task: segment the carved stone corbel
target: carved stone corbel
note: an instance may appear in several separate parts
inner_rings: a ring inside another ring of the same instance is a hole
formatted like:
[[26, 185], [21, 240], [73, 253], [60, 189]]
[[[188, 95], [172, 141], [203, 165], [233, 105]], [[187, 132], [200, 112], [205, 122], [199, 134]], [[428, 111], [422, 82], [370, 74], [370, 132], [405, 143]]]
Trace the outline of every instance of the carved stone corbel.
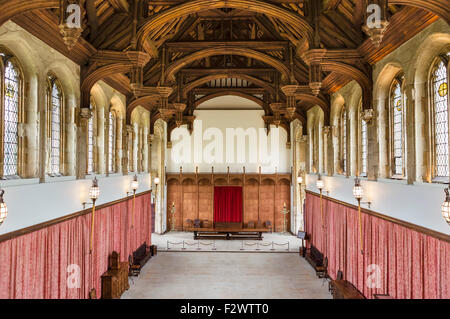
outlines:
[[384, 34], [389, 24], [387, 20], [388, 6], [388, 0], [367, 0], [367, 10], [365, 16], [366, 22], [362, 28], [365, 33], [369, 36], [373, 43], [376, 48], [379, 48], [382, 42]]
[[328, 136], [330, 135], [332, 131], [332, 127], [330, 126], [324, 126], [322, 130], [324, 135]]
[[374, 117], [374, 109], [366, 109], [362, 111], [361, 115], [361, 119], [365, 121], [368, 125], [371, 124], [372, 120]]
[[366, 25], [363, 26], [363, 31], [369, 36], [373, 43], [376, 48], [379, 48], [382, 42], [384, 35], [385, 31], [386, 31], [389, 24], [389, 22], [387, 21], [381, 21], [379, 22], [380, 26], [379, 27], [375, 27], [371, 28]]
[[[72, 49], [78, 41], [83, 31], [81, 27], [81, 10], [80, 5], [78, 1], [72, 0], [60, 0], [60, 20], [58, 26], [64, 42], [68, 50], [73, 50]], [[70, 10], [68, 10], [68, 6], [76, 4], [78, 9], [73, 12]], [[75, 19], [69, 23], [68, 19]]]

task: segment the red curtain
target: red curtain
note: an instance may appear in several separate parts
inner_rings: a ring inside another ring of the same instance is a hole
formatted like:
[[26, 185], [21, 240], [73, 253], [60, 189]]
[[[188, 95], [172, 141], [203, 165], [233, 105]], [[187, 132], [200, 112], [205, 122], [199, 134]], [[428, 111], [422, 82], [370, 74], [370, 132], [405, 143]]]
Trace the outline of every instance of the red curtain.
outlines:
[[450, 243], [411, 229], [362, 212], [363, 256], [361, 252], [361, 247], [359, 234], [358, 211], [337, 203], [323, 199], [323, 208], [324, 218], [322, 223], [319, 197], [311, 194], [307, 194], [305, 208], [305, 228], [311, 239], [308, 246], [312, 244], [327, 256], [329, 264], [328, 271], [330, 276], [335, 280], [338, 270], [343, 271], [344, 279], [349, 281], [368, 298], [373, 298], [373, 294], [386, 294], [399, 299], [450, 299]]
[[238, 223], [242, 222], [242, 212], [243, 208], [242, 199], [242, 187], [228, 186], [224, 187], [214, 187], [214, 223]]
[[136, 197], [134, 220], [132, 225], [132, 215], [133, 199], [97, 210], [95, 214], [93, 253], [89, 255], [89, 248], [91, 221], [91, 214], [80, 216], [28, 234], [5, 241], [0, 243], [0, 299], [16, 298], [23, 299], [85, 299], [92, 288], [96, 288], [97, 298], [101, 298], [101, 275], [108, 269], [108, 256], [114, 251], [120, 252], [121, 261], [128, 261], [128, 256], [144, 242], [151, 243], [151, 215], [150, 194]]

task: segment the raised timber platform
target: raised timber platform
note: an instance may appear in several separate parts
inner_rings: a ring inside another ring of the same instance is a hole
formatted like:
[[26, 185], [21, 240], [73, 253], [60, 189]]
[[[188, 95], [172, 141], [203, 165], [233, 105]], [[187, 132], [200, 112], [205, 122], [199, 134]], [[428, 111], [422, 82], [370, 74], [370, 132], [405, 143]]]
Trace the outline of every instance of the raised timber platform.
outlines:
[[190, 228], [185, 230], [194, 233], [194, 240], [205, 239], [213, 239], [236, 240], [263, 240], [263, 234], [271, 231], [267, 228], [243, 228], [241, 224], [225, 224], [217, 224], [212, 228]]

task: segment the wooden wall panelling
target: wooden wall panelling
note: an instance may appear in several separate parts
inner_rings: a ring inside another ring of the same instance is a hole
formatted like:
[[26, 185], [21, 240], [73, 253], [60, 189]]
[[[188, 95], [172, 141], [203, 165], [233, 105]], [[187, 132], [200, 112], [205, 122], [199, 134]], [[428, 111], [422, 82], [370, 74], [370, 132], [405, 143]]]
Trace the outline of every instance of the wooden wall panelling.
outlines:
[[180, 191], [181, 193], [181, 187], [177, 179], [171, 178], [167, 181], [167, 219], [168, 223], [167, 228], [170, 230], [180, 230], [178, 229], [172, 229], [172, 216], [171, 211], [172, 207], [172, 203], [175, 203], [176, 212], [175, 215], [176, 221], [180, 220], [182, 211], [181, 204]]
[[259, 219], [261, 222], [270, 221], [274, 224], [274, 220], [275, 212], [274, 208], [275, 190], [275, 183], [273, 179], [266, 178], [262, 178], [262, 181], [260, 187], [259, 215]]
[[250, 221], [258, 221], [259, 199], [259, 181], [253, 178], [247, 180], [246, 183], [244, 195], [245, 201], [243, 221], [245, 225]]
[[[284, 220], [285, 216], [281, 212], [283, 208], [284, 203], [286, 203], [286, 208], [290, 210], [290, 181], [283, 178], [278, 180], [277, 187], [277, 195], [275, 203], [276, 209], [275, 207], [276, 213], [276, 231], [283, 231], [284, 224]], [[290, 212], [286, 217], [287, 222], [286, 225], [286, 230], [290, 230]]]
[[213, 199], [214, 193], [213, 186], [208, 178], [201, 178], [198, 183], [199, 191], [199, 204], [198, 202], [199, 209], [198, 218], [202, 220], [208, 220], [212, 222], [214, 218], [213, 215]]
[[[213, 171], [207, 174], [189, 173], [182, 173], [181, 170], [179, 174], [167, 174], [168, 188], [167, 204], [168, 212], [169, 229], [171, 229], [171, 218], [170, 209], [174, 201], [176, 208], [176, 230], [183, 230], [186, 225], [186, 219], [194, 219], [198, 218], [202, 220], [214, 221], [214, 186], [241, 186], [243, 189], [243, 217], [242, 221], [244, 225], [251, 221], [258, 222], [271, 221], [277, 231], [283, 231], [283, 219], [284, 215], [281, 212], [284, 203], [290, 208], [290, 192], [291, 174], [244, 174], [225, 173], [215, 174]], [[289, 214], [287, 217], [288, 222], [287, 226], [289, 230]]]
[[183, 201], [182, 203], [183, 209], [182, 218], [182, 222], [180, 225], [185, 223], [186, 219], [190, 219], [193, 220], [197, 218], [197, 197], [198, 199], [197, 190], [197, 185], [195, 185], [195, 180], [191, 178], [184, 178], [182, 184]]

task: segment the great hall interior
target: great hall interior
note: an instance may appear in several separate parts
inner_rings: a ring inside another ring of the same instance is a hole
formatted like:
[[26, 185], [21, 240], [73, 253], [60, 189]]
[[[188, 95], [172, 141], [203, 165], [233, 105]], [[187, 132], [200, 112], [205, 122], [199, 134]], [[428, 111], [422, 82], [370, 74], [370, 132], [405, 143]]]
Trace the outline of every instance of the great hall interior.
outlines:
[[450, 299], [449, 93], [450, 23], [449, 0], [0, 0], [0, 299], [248, 299]]

